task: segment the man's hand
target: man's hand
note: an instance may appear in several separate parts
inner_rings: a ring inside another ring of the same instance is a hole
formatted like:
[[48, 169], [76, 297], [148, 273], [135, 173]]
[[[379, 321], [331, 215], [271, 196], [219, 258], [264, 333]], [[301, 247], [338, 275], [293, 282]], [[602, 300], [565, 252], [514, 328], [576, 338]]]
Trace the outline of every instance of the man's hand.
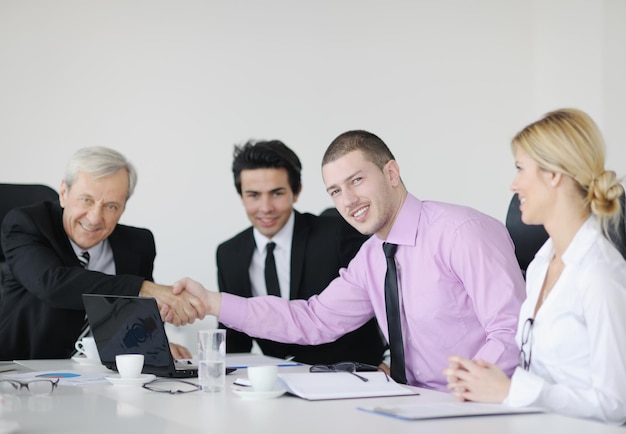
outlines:
[[171, 353], [174, 359], [178, 360], [181, 359], [191, 359], [192, 355], [189, 350], [185, 347], [181, 345], [173, 343], [169, 344], [171, 352]]
[[219, 316], [221, 304], [221, 294], [217, 292], [208, 291], [198, 282], [190, 278], [186, 277], [174, 283], [173, 288], [173, 294], [178, 295], [188, 293], [202, 300], [203, 300], [207, 315]]
[[380, 369], [388, 375], [386, 376], [391, 376], [391, 373], [390, 368], [387, 364], [383, 362], [379, 366]]
[[197, 319], [202, 319], [207, 314], [207, 310], [203, 301], [190, 292], [185, 292], [175, 295], [170, 286], [160, 285], [145, 280], [139, 294], [141, 296], [152, 297], [156, 299], [163, 320], [179, 326], [193, 323]]

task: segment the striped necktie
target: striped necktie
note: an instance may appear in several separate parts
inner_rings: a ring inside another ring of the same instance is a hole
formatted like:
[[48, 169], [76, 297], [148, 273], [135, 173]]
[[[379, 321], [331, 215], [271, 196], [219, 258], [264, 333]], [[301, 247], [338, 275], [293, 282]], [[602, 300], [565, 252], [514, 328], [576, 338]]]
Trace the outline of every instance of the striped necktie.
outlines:
[[78, 255], [78, 259], [80, 263], [83, 268], [87, 268], [90, 259], [90, 255], [88, 251], [85, 251], [80, 254], [82, 255]]
[[[84, 323], [81, 329], [80, 334], [76, 340], [79, 341], [84, 337], [90, 334], [90, 329], [88, 319], [85, 313]], [[78, 257], [80, 264], [83, 268], [87, 269], [88, 264], [90, 259], [90, 255], [88, 251], [83, 251]], [[72, 356], [78, 355], [77, 350]]]

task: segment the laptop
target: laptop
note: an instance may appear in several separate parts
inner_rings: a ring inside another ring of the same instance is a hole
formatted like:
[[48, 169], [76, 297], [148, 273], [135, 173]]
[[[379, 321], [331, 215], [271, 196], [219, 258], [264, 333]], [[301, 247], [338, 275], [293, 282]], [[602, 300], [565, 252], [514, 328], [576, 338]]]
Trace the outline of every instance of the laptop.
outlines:
[[[144, 355], [144, 364], [143, 373], [149, 373], [161, 377], [189, 378], [198, 376], [197, 366], [188, 361], [183, 362], [175, 361], [171, 353], [163, 322], [155, 299], [148, 297], [120, 296], [92, 294], [83, 294], [83, 300], [88, 320], [102, 363], [108, 368], [116, 371], [115, 356], [121, 354], [132, 353]], [[235, 369], [227, 368], [227, 374]]]

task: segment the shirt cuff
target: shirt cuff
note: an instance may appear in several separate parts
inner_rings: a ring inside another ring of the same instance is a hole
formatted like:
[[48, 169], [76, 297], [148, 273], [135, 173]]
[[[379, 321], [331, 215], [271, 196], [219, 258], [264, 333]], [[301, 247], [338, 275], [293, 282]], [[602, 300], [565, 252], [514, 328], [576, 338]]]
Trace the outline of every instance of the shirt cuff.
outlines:
[[539, 398], [544, 384], [544, 380], [533, 374], [518, 367], [515, 371], [511, 379], [511, 384], [508, 396], [503, 403], [513, 407], [520, 407], [529, 406], [535, 404]]
[[248, 300], [246, 298], [223, 292], [218, 320], [227, 327], [231, 327], [239, 330], [244, 323], [247, 310], [247, 304]]

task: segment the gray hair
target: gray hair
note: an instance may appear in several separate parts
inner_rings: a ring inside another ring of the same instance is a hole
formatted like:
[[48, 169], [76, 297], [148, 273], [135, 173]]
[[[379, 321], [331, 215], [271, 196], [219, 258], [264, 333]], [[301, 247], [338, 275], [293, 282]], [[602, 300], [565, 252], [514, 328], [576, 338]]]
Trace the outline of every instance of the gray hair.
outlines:
[[68, 161], [64, 178], [65, 183], [70, 190], [80, 171], [84, 172], [92, 176], [96, 179], [112, 175], [123, 169], [127, 171], [129, 179], [129, 187], [126, 199], [128, 200], [133, 194], [137, 181], [137, 172], [133, 165], [120, 153], [112, 149], [104, 147], [88, 147], [77, 150]]

